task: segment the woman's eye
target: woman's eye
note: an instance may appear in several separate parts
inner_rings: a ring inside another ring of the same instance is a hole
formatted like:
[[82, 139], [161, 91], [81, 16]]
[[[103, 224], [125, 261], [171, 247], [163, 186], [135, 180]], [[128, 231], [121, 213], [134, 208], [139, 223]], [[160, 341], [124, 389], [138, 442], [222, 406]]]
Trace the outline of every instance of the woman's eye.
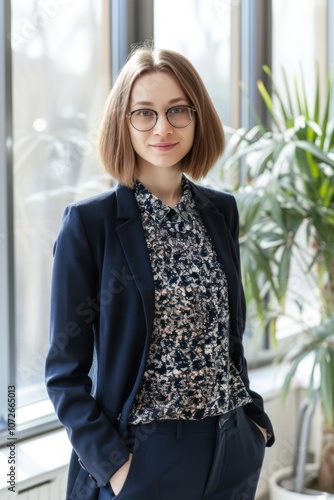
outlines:
[[186, 108], [182, 106], [178, 106], [180, 107], [175, 107], [170, 110], [171, 113], [174, 114], [181, 114], [185, 112], [186, 110]]
[[137, 112], [136, 111], [136, 115], [143, 118], [150, 118], [155, 114], [150, 110], [141, 110]]

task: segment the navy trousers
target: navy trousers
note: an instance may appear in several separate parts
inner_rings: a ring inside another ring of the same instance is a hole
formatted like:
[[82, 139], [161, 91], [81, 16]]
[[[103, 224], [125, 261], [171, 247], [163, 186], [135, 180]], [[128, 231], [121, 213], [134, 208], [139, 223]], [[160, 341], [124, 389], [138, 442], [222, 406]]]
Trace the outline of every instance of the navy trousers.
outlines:
[[211, 417], [198, 421], [162, 421], [133, 427], [133, 458], [127, 478], [121, 491], [115, 497], [109, 485], [100, 489], [98, 500], [254, 500], [255, 493], [264, 456], [265, 442], [263, 434], [249, 418], [242, 407], [219, 417]]

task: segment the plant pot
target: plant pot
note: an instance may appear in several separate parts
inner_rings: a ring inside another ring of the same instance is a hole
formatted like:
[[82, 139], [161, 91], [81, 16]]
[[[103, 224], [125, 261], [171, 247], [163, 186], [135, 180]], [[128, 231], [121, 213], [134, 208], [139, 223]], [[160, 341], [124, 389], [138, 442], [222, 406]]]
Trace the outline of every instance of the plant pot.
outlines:
[[[314, 500], [334, 500], [334, 494], [327, 493], [309, 489], [306, 488], [303, 493], [297, 493], [288, 489], [291, 485], [289, 483], [289, 478], [291, 478], [291, 467], [280, 469], [272, 474], [269, 480], [270, 496], [270, 500], [307, 500], [305, 499]], [[309, 464], [306, 466], [307, 474], [307, 478], [311, 479], [317, 475], [318, 465], [314, 464]]]

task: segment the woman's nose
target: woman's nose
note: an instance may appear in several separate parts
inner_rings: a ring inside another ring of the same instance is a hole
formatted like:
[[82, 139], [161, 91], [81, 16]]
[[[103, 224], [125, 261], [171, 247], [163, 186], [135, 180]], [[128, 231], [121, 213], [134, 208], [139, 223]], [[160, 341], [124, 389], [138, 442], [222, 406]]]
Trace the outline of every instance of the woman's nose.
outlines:
[[162, 113], [158, 115], [158, 118], [156, 123], [153, 129], [153, 134], [158, 135], [164, 136], [170, 134], [174, 131], [172, 126], [168, 121], [166, 115]]

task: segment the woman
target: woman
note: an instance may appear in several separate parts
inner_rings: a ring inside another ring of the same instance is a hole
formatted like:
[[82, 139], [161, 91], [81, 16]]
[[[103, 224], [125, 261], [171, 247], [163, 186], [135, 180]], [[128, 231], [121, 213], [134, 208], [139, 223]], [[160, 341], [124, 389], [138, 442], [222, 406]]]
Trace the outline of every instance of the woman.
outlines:
[[99, 153], [106, 170], [120, 182], [116, 189], [66, 207], [60, 232], [55, 246], [51, 309], [51, 344], [46, 364], [47, 387], [60, 421], [65, 425], [73, 447], [69, 473], [67, 498], [75, 500], [87, 499], [154, 500], [230, 500], [253, 499], [266, 446], [274, 442], [271, 424], [263, 409], [263, 399], [250, 389], [242, 345], [245, 316], [245, 306], [240, 275], [237, 208], [233, 196], [196, 185], [185, 174], [196, 180], [206, 175], [224, 149], [224, 135], [221, 123], [199, 75], [187, 59], [175, 52], [145, 48], [136, 49], [124, 66], [108, 98], [100, 130]]

